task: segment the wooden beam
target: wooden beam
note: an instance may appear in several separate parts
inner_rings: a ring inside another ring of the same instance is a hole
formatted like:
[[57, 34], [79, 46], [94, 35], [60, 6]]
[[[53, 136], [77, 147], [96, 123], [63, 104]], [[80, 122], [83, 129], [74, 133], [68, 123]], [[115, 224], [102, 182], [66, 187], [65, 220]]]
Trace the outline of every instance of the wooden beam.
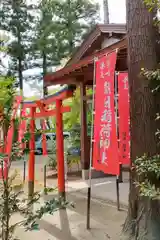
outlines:
[[[44, 112], [34, 113], [34, 118], [43, 118], [53, 116], [55, 116], [56, 112], [55, 108], [54, 110], [49, 110]], [[61, 113], [64, 114], [62, 113], [70, 112], [71, 111], [71, 107], [67, 106], [63, 106], [61, 109]], [[31, 114], [27, 114], [29, 115], [26, 115], [26, 118], [31, 118]]]
[[[41, 103], [45, 104], [46, 105], [52, 104], [57, 100], [63, 100], [73, 96], [73, 95], [72, 91], [68, 90], [56, 95], [56, 94], [46, 97], [48, 98], [40, 99]], [[28, 108], [37, 107], [37, 100], [35, 101], [27, 102], [23, 102], [23, 106], [24, 108]]]

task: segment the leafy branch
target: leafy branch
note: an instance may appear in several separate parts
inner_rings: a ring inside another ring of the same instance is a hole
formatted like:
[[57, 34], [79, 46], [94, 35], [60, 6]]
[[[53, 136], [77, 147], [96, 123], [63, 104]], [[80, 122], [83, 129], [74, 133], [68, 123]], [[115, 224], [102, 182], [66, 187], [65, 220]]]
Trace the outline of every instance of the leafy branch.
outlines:
[[160, 187], [159, 183], [160, 179], [160, 155], [157, 155], [150, 157], [146, 155], [145, 155], [141, 157], [140, 157], [135, 160], [135, 170], [138, 176], [138, 178], [136, 184], [138, 186], [140, 193], [141, 196], [144, 196], [152, 198], [156, 198], [160, 197]]

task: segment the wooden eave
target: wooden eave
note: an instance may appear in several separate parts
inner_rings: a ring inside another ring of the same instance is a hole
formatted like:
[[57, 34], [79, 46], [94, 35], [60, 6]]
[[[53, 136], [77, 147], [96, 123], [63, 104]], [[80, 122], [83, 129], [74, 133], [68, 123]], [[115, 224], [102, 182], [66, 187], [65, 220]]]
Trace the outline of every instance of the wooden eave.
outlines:
[[126, 33], [126, 24], [98, 24], [100, 25], [96, 25], [94, 29], [88, 35], [84, 41], [72, 57], [70, 61], [66, 64], [68, 65], [72, 64], [78, 61], [83, 58], [83, 57], [86, 53], [92, 46], [95, 42], [99, 40], [100, 36], [101, 38], [101, 42], [104, 38], [104, 36], [109, 36], [107, 37], [113, 36], [117, 37], [116, 36], [120, 39], [124, 37]]
[[[100, 57], [116, 49], [118, 49], [118, 53], [117, 64], [120, 65], [124, 60], [126, 66], [127, 52], [127, 42], [125, 38], [114, 44], [87, 57], [73, 64], [65, 66], [65, 67], [55, 72], [46, 75], [44, 79], [45, 86], [50, 86], [58, 84], [77, 84], [81, 81], [92, 82], [93, 80], [93, 66], [94, 60], [96, 57]], [[122, 65], [122, 67], [118, 70], [125, 70]]]

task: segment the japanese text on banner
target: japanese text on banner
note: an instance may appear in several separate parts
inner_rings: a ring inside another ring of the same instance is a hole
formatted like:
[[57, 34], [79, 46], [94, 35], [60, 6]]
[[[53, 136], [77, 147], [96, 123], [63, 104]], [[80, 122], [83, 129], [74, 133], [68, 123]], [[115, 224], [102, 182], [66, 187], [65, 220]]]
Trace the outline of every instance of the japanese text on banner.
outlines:
[[119, 151], [120, 163], [125, 164], [130, 164], [130, 125], [129, 106], [129, 98], [128, 79], [128, 74], [124, 72], [125, 73], [119, 73], [118, 78], [118, 82], [119, 100]]
[[95, 104], [95, 113], [96, 111], [94, 122], [94, 134], [93, 157], [93, 166], [98, 170], [108, 173], [118, 175], [119, 173], [118, 147], [117, 141], [115, 121], [114, 106], [114, 75], [116, 60], [116, 52], [112, 52], [112, 53], [99, 59], [96, 64], [96, 81]]

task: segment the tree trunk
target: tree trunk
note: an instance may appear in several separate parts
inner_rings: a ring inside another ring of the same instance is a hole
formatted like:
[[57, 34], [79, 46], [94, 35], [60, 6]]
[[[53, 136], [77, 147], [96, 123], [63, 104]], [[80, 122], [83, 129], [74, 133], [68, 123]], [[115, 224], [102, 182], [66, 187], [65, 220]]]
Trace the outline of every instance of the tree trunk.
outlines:
[[109, 24], [109, 7], [108, 0], [103, 0], [103, 4], [104, 16], [104, 22], [105, 24]]
[[[156, 70], [158, 58], [156, 52], [156, 42], [157, 30], [153, 23], [154, 13], [148, 11], [142, 0], [127, 0], [127, 29], [128, 51], [128, 66], [130, 94], [131, 133], [131, 159], [133, 164], [136, 158], [145, 155], [152, 156], [160, 153], [160, 145], [158, 145], [158, 138], [155, 134], [160, 125], [160, 121], [155, 121], [156, 115], [160, 110], [160, 101], [157, 93], [153, 94], [151, 90], [151, 83], [140, 74], [142, 68], [150, 70]], [[137, 178], [136, 174], [133, 170], [131, 173], [130, 187], [129, 202], [128, 215], [124, 226], [122, 239], [132, 240], [130, 239], [139, 240], [160, 240], [160, 205], [158, 200], [151, 200], [148, 198], [139, 196], [138, 190], [134, 184]]]
[[72, 20], [73, 21], [71, 12], [72, 10], [71, 4], [71, 0], [69, 0], [67, 1], [68, 5], [68, 18], [67, 27], [66, 25], [68, 32], [68, 45], [69, 55], [71, 56], [73, 53], [75, 45], [74, 47], [74, 42], [73, 38], [74, 40], [73, 31], [73, 24]]
[[21, 95], [23, 95], [23, 81], [22, 68], [22, 61], [20, 57], [18, 59], [18, 67], [19, 81]]
[[[47, 57], [45, 52], [43, 50], [42, 54], [43, 60], [43, 97], [46, 97], [48, 94], [48, 90], [46, 86], [44, 84], [44, 78], [47, 73]], [[46, 123], [49, 129], [50, 129], [50, 123], [48, 118], [46, 118]], [[41, 121], [41, 127], [43, 130], [43, 121]]]
[[[21, 57], [22, 51], [23, 50], [20, 50], [19, 54], [18, 59], [18, 71], [19, 83], [20, 89], [20, 93], [23, 97], [23, 76], [22, 71], [23, 73], [22, 59], [22, 55]], [[18, 43], [20, 47], [20, 49], [21, 49], [21, 45], [22, 45], [21, 40], [21, 33], [19, 28], [17, 28]]]
[[43, 95], [44, 97], [48, 95], [48, 91], [46, 86], [45, 88], [44, 82], [44, 78], [47, 72], [47, 57], [44, 51], [43, 51], [42, 55], [43, 61]]

